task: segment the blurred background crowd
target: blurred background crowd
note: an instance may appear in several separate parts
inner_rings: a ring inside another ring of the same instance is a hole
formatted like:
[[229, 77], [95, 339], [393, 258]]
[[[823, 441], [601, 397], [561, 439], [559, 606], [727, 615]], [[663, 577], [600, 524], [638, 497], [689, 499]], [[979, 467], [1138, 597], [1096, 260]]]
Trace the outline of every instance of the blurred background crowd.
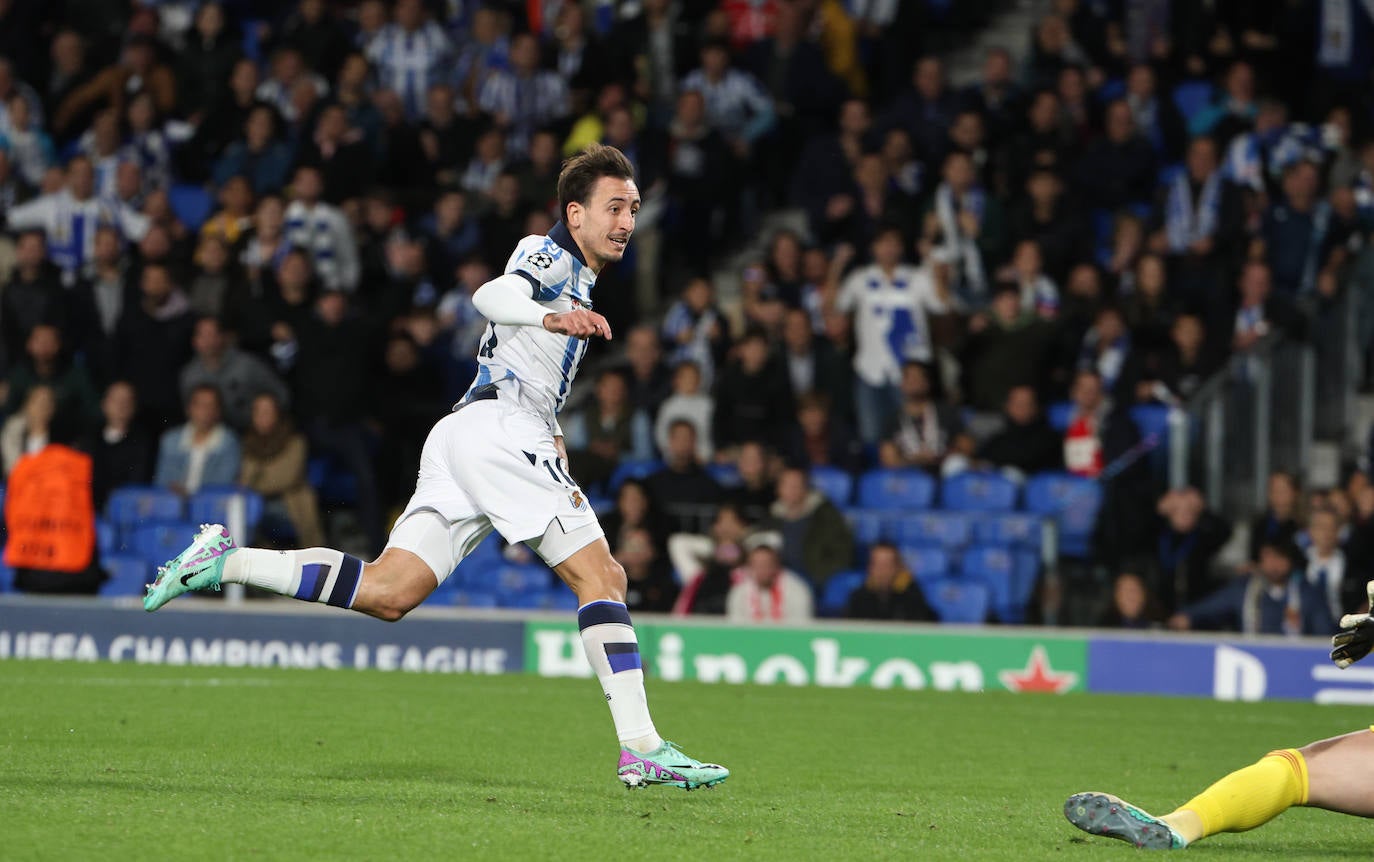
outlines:
[[[100, 555], [81, 577], [19, 572], [21, 589], [94, 591], [117, 580], [108, 561], [157, 555], [137, 494], [174, 495], [173, 524], [202, 491], [244, 487], [262, 541], [341, 544], [374, 554], [411, 490], [424, 435], [471, 382], [482, 321], [468, 297], [504, 265], [518, 240], [554, 225], [559, 162], [593, 140], [620, 147], [636, 166], [644, 203], [631, 253], [599, 278], [594, 299], [618, 335], [593, 349], [563, 423], [573, 473], [599, 508], [636, 608], [765, 620], [834, 616], [1324, 632], [1359, 599], [1374, 559], [1374, 491], [1355, 462], [1330, 489], [1276, 473], [1259, 519], [1209, 506], [1196, 487], [1167, 481], [1158, 458], [1168, 416], [1267, 338], [1322, 345], [1369, 283], [1365, 245], [1374, 221], [1374, 21], [1362, 2], [1106, 0], [527, 0], [161, 2], [0, 0], [0, 358], [5, 472], [54, 443], [88, 453]], [[445, 595], [458, 605], [525, 603], [533, 582], [542, 607], [564, 601], [526, 556], [492, 543]], [[1362, 357], [1374, 327], [1366, 311], [1357, 325]]]

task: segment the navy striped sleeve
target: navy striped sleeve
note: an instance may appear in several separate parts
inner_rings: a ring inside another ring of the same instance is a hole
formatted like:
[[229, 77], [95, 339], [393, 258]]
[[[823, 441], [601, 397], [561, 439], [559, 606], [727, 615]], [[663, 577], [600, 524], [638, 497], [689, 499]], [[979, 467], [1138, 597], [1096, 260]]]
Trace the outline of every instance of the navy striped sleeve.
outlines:
[[514, 269], [510, 272], [525, 279], [531, 286], [532, 294], [532, 298], [539, 299], [542, 288], [539, 278], [524, 270], [520, 269]]

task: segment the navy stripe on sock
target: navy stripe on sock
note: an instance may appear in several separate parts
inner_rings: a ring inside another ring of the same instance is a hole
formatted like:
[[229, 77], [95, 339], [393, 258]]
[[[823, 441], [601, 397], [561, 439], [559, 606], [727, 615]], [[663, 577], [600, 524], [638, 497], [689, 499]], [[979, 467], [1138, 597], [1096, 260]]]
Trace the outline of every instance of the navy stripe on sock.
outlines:
[[300, 585], [294, 595], [295, 599], [314, 602], [318, 601], [331, 569], [331, 565], [318, 563], [302, 565]]
[[617, 673], [642, 668], [642, 661], [637, 643], [604, 643], [604, 650], [613, 673]]
[[351, 607], [362, 571], [362, 561], [358, 558], [345, 554], [338, 574], [327, 601], [328, 605], [344, 608]]
[[626, 606], [622, 603], [602, 600], [590, 603], [578, 611], [579, 630], [584, 630], [592, 626], [604, 624], [616, 624], [631, 625], [631, 620]]

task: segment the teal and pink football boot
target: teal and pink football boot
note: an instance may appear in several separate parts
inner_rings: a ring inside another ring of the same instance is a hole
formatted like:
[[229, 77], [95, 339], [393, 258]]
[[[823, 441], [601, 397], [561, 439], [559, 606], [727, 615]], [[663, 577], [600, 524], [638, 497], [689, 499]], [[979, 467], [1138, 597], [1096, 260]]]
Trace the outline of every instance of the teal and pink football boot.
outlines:
[[156, 580], [148, 586], [143, 602], [146, 611], [155, 611], [177, 596], [192, 590], [219, 590], [224, 562], [228, 554], [237, 547], [224, 526], [216, 524], [204, 524], [187, 548], [175, 558], [159, 568]]
[[1105, 793], [1087, 792], [1072, 795], [1064, 804], [1064, 814], [1070, 823], [1087, 833], [1117, 839], [1141, 849], [1178, 850], [1186, 848], [1187, 842], [1166, 822], [1115, 796]]
[[730, 774], [728, 768], [715, 764], [703, 763], [684, 754], [674, 743], [665, 741], [656, 751], [644, 755], [627, 748], [622, 748], [618, 769], [618, 778], [630, 789], [659, 785], [680, 787], [690, 791], [699, 787], [712, 787], [726, 780]]

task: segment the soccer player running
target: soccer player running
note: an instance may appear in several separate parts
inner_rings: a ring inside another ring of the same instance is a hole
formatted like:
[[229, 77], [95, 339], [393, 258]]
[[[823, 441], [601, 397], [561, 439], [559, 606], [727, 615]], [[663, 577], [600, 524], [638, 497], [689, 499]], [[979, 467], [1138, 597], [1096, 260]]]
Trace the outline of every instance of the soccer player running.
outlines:
[[[1374, 759], [1374, 727], [1308, 744], [1303, 748], [1271, 751], [1257, 762], [1224, 777], [1173, 812], [1159, 818], [1110, 794], [1095, 792], [1076, 793], [1065, 802], [1064, 815], [1075, 826], [1091, 834], [1115, 838], [1146, 849], [1182, 849], [1199, 840], [1223, 832], [1243, 832], [1265, 824], [1293, 806], [1307, 806], [1363, 817], [1374, 817], [1374, 773], [1368, 766]], [[1368, 655], [1374, 645], [1374, 617], [1368, 613], [1345, 615], [1332, 642], [1331, 659], [1342, 669]], [[1366, 584], [1370, 602], [1374, 606], [1374, 580]]]
[[661, 784], [690, 789], [718, 784], [730, 776], [726, 767], [694, 760], [658, 735], [647, 705], [637, 639], [625, 604], [626, 574], [612, 556], [597, 517], [568, 470], [563, 438], [557, 418], [591, 337], [613, 337], [605, 317], [591, 310], [590, 292], [602, 267], [623, 258], [641, 202], [630, 161], [616, 148], [594, 145], [565, 164], [557, 184], [563, 219], [545, 236], [528, 236], [518, 244], [503, 273], [474, 292], [473, 305], [491, 321], [478, 353], [479, 375], [461, 401], [434, 426], [422, 450], [416, 491], [392, 531], [383, 553], [371, 564], [333, 549], [313, 548], [285, 552], [237, 547], [222, 525], [204, 525], [187, 549], [162, 568], [143, 601], [149, 612], [188, 590], [218, 589], [222, 583], [242, 583], [305, 601], [320, 602], [395, 622], [421, 603], [494, 528], [511, 542], [523, 541], [571, 587], [579, 599], [578, 621], [586, 655], [603, 688], [621, 745], [618, 776], [627, 787]]

